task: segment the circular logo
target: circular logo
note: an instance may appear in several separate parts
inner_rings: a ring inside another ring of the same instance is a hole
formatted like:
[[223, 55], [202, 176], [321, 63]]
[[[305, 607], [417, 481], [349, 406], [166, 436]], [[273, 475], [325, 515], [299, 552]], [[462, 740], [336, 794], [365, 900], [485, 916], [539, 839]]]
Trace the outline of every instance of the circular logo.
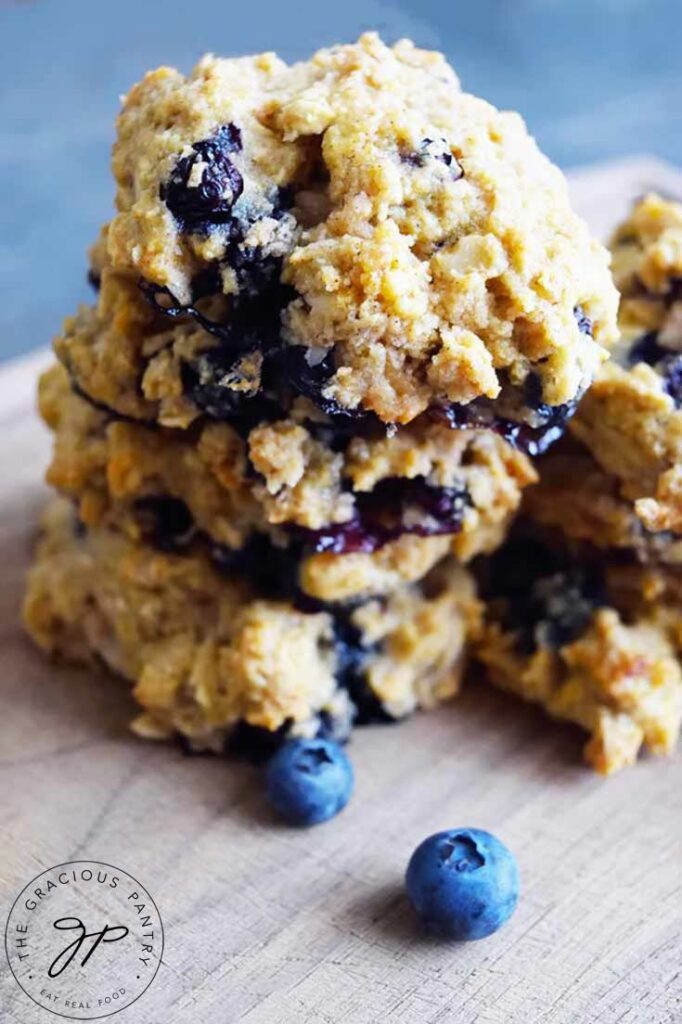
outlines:
[[128, 873], [109, 864], [91, 861], [74, 861], [52, 867], [34, 878], [20, 893], [10, 911], [5, 932], [6, 954], [14, 977], [25, 993], [39, 1006], [63, 1017], [78, 1020], [91, 1020], [111, 1015], [127, 1007], [142, 995], [154, 979], [162, 957], [164, 940], [162, 924], [158, 909], [148, 891]]

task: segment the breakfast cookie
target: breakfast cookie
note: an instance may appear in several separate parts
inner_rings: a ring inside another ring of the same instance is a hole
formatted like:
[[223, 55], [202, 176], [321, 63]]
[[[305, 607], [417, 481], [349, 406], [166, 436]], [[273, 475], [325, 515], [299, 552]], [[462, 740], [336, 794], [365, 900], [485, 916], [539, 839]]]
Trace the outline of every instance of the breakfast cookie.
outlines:
[[[91, 398], [116, 389], [119, 411], [161, 412], [155, 392], [176, 388], [185, 405], [223, 412], [238, 399], [263, 400], [275, 379], [329, 412], [353, 418], [371, 414], [385, 423], [407, 423], [430, 407], [454, 407], [458, 416], [476, 424], [497, 418], [537, 429], [565, 421], [614, 341], [616, 295], [608, 270], [608, 257], [570, 208], [563, 176], [539, 151], [520, 118], [463, 92], [444, 59], [403, 41], [390, 48], [370, 33], [353, 45], [322, 50], [308, 61], [288, 67], [271, 54], [230, 60], [205, 57], [188, 77], [166, 67], [150, 73], [124, 99], [114, 152], [118, 212], [95, 252], [95, 277], [117, 276], [129, 311], [113, 315], [111, 294], [102, 294], [97, 312], [84, 311], [68, 324], [58, 350]], [[187, 339], [162, 348], [160, 319], [183, 324]], [[116, 316], [135, 323], [124, 353], [118, 352]]]
[[647, 529], [636, 512], [635, 506], [622, 495], [621, 482], [617, 477], [606, 472], [583, 446], [566, 437], [550, 453], [536, 463], [540, 482], [526, 491], [524, 511], [535, 523], [557, 531], [565, 540], [596, 547], [612, 555], [631, 556], [643, 564], [682, 565], [682, 535], [667, 530], [655, 531]]
[[[53, 457], [46, 477], [49, 483], [77, 502], [80, 518], [86, 526], [114, 525], [136, 538], [177, 550], [198, 532], [220, 546], [237, 552], [260, 534], [306, 558], [317, 554], [373, 556], [402, 537], [413, 537], [416, 552], [420, 541], [443, 536], [444, 543], [430, 547], [445, 552], [449, 548], [462, 562], [497, 546], [519, 504], [523, 488], [536, 479], [530, 460], [492, 432], [483, 430], [457, 431], [423, 416], [392, 435], [370, 429], [354, 436], [337, 432], [334, 426], [300, 400], [289, 416], [248, 426], [198, 421], [191, 430], [163, 430], [105, 413], [72, 391], [65, 371], [59, 364], [43, 374], [38, 391], [41, 414], [55, 434]], [[428, 569], [428, 543], [423, 545], [425, 573]]]
[[682, 671], [680, 667], [679, 606], [676, 630], [669, 612], [671, 606], [650, 588], [646, 594], [641, 566], [630, 579], [631, 592], [628, 601], [621, 567], [616, 564], [614, 574], [599, 559], [580, 558], [545, 544], [529, 528], [493, 557], [486, 570], [487, 621], [476, 653], [495, 684], [543, 707], [551, 716], [576, 723], [590, 734], [584, 757], [601, 773], [609, 774], [634, 761], [642, 746], [656, 754], [671, 753], [678, 739], [682, 720]]
[[143, 735], [165, 737], [179, 733], [198, 748], [221, 749], [228, 735], [237, 730], [242, 739], [256, 745], [292, 734], [309, 735], [321, 732], [345, 737], [352, 721], [387, 720], [402, 716], [418, 706], [430, 706], [456, 692], [468, 638], [478, 630], [480, 615], [472, 581], [466, 571], [449, 559], [417, 585], [406, 586], [385, 598], [335, 605], [285, 598], [278, 591], [279, 582], [219, 568], [197, 547], [177, 555], [133, 542], [114, 529], [84, 529], [69, 503], [59, 499], [47, 511], [37, 558], [29, 577], [23, 616], [30, 633], [46, 651], [69, 661], [106, 665], [133, 683], [134, 695], [143, 710], [133, 727]]
[[612, 360], [601, 369], [595, 382], [582, 401], [570, 429], [604, 471], [618, 481], [620, 495], [629, 503], [645, 530], [657, 533], [667, 531], [682, 536], [682, 205], [650, 194], [635, 205], [630, 217], [619, 227], [612, 240], [615, 281], [622, 295], [619, 323], [623, 335]]

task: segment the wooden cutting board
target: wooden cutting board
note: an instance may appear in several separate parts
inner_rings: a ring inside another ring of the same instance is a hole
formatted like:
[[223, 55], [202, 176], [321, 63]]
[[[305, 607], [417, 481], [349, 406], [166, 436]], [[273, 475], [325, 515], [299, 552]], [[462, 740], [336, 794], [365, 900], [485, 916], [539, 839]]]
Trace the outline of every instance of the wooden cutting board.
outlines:
[[[4, 568], [0, 607], [0, 916], [3, 925], [15, 896], [40, 871], [65, 861], [95, 859], [116, 865], [138, 878], [155, 899], [165, 926], [165, 953], [156, 979], [137, 1003], [110, 1019], [125, 1024], [339, 1024], [475, 1022], [482, 1024], [671, 1024], [682, 1020], [682, 759], [648, 760], [608, 781], [594, 776], [580, 762], [581, 735], [482, 685], [471, 684], [457, 702], [431, 715], [418, 715], [400, 727], [372, 727], [357, 733], [351, 748], [358, 780], [356, 797], [339, 819], [311, 831], [291, 831], [273, 822], [263, 802], [257, 768], [216, 759], [185, 757], [175, 746], [144, 743], [126, 731], [132, 707], [124, 685], [104, 675], [51, 667], [28, 643], [17, 620], [23, 579], [45, 490], [41, 482], [49, 441], [33, 410], [34, 376], [50, 357], [40, 353], [0, 371], [0, 561]], [[402, 876], [412, 848], [429, 832], [452, 826], [479, 826], [495, 832], [517, 853], [524, 893], [510, 925], [484, 942], [449, 947], [427, 939], [418, 930], [402, 894]], [[571, 178], [576, 204], [602, 236], [622, 213], [631, 197], [653, 187], [682, 196], [682, 177], [656, 161], [635, 159], [581, 172]], [[31, 1003], [15, 982], [0, 952], [1, 1024], [45, 1024], [61, 1019]]]

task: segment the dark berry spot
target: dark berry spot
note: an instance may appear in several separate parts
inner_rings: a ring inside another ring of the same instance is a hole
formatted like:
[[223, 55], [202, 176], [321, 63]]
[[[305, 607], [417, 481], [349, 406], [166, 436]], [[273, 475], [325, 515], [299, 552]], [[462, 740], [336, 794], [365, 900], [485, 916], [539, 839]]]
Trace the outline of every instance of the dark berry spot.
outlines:
[[335, 372], [333, 356], [331, 352], [325, 354], [304, 346], [287, 346], [282, 353], [282, 370], [289, 384], [295, 392], [308, 398], [316, 404], [318, 408], [330, 417], [355, 421], [364, 419], [369, 415], [360, 409], [349, 409], [342, 406], [332, 399], [325, 397], [324, 392]]
[[574, 309], [574, 315], [580, 332], [591, 337], [593, 336], [593, 320], [588, 316], [580, 305], [577, 305]]
[[[211, 544], [211, 557], [217, 568], [231, 576], [235, 575], [244, 576], [252, 585], [256, 593], [268, 599], [297, 600], [298, 594], [298, 576], [300, 557], [300, 550], [295, 544], [284, 548], [274, 545], [267, 536], [254, 534], [242, 548], [234, 550], [218, 544]], [[311, 610], [320, 611], [319, 607]]]
[[195, 536], [194, 522], [190, 510], [182, 500], [168, 496], [149, 496], [138, 500], [135, 504], [135, 510], [145, 540], [161, 550], [171, 552], [179, 551], [187, 547]]
[[237, 356], [218, 347], [202, 354], [190, 364], [183, 364], [181, 373], [184, 392], [198, 408], [214, 419], [230, 421], [241, 431], [247, 431], [259, 423], [281, 418], [281, 409], [277, 403], [268, 399], [258, 387], [240, 387], [240, 367], [257, 353], [243, 353]]
[[682, 408], [682, 354], [678, 355], [667, 355], [658, 368], [663, 380], [663, 386], [665, 391], [673, 400], [677, 409]]
[[588, 625], [595, 610], [606, 604], [605, 584], [598, 567], [574, 562], [566, 555], [550, 548], [534, 538], [517, 535], [484, 564], [482, 571], [481, 589], [505, 627], [518, 631], [518, 648], [529, 655], [541, 645], [557, 649], [578, 638]]
[[337, 683], [347, 691], [356, 710], [356, 724], [386, 724], [394, 721], [368, 685], [364, 671], [368, 657], [375, 648], [364, 647], [359, 630], [350, 622], [350, 611], [340, 609], [335, 616], [334, 628], [335, 636], [335, 648], [337, 656]]
[[628, 354], [628, 362], [631, 366], [641, 362], [655, 368], [662, 378], [663, 389], [674, 401], [676, 408], [682, 408], [682, 354], [676, 354], [667, 349], [660, 344], [658, 332], [652, 331], [638, 338], [632, 345]]
[[165, 203], [184, 231], [207, 232], [214, 226], [230, 222], [233, 205], [243, 191], [243, 178], [229, 156], [240, 152], [242, 147], [240, 129], [232, 123], [219, 127], [213, 135], [192, 145], [193, 152], [177, 161], [167, 182], [160, 186], [160, 197]]
[[263, 727], [252, 725], [241, 719], [231, 731], [226, 742], [226, 753], [232, 756], [245, 759], [257, 764], [261, 764], [267, 761], [286, 740], [291, 727], [291, 722], [285, 722], [277, 730], [269, 730]]
[[653, 367], [665, 357], [668, 353], [658, 342], [658, 332], [652, 331], [643, 335], [634, 342], [630, 348], [627, 359], [629, 365], [633, 366], [641, 362]]
[[412, 480], [391, 478], [381, 482], [369, 493], [356, 495], [356, 512], [354, 518], [345, 523], [331, 525], [317, 531], [297, 530], [304, 543], [315, 551], [338, 554], [359, 553], [370, 553], [405, 534], [411, 534], [423, 537], [457, 533], [461, 528], [465, 512], [472, 502], [465, 488], [429, 486], [422, 477]]
[[253, 297], [272, 291], [279, 283], [282, 266], [282, 258], [269, 255], [264, 255], [259, 248], [252, 248], [238, 242], [233, 242], [228, 246], [225, 261], [234, 272], [240, 293]]
[[421, 168], [427, 166], [430, 161], [435, 161], [443, 164], [449, 169], [452, 180], [456, 181], [464, 177], [464, 172], [460, 164], [453, 155], [445, 137], [437, 139], [424, 138], [417, 150], [401, 153], [401, 160], [406, 164], [415, 168]]
[[587, 572], [577, 566], [564, 572], [539, 579], [531, 587], [527, 609], [529, 619], [535, 622], [534, 643], [558, 649], [578, 638], [588, 626], [596, 607], [605, 602], [603, 596]]
[[577, 405], [577, 400], [558, 406], [551, 406], [541, 403], [534, 408], [536, 415], [534, 425], [507, 419], [496, 415], [494, 403], [487, 399], [478, 399], [466, 405], [435, 406], [430, 411], [432, 416], [441, 420], [454, 429], [489, 429], [502, 437], [513, 447], [533, 457], [540, 455], [562, 436], [568, 420], [573, 414]]

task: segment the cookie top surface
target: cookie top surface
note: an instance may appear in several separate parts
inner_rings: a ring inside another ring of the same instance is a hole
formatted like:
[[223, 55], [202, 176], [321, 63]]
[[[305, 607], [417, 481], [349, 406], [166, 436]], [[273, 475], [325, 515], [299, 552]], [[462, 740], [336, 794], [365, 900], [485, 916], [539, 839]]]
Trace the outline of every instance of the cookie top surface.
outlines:
[[305, 348], [311, 368], [325, 362], [326, 376], [319, 385], [325, 399], [345, 409], [372, 411], [385, 422], [406, 423], [430, 405], [497, 398], [503, 388], [525, 394], [526, 384], [550, 406], [569, 402], [588, 385], [614, 336], [616, 297], [608, 270], [608, 257], [571, 210], [563, 177], [538, 150], [518, 114], [504, 113], [462, 91], [444, 59], [403, 41], [390, 48], [370, 33], [353, 45], [322, 50], [309, 61], [288, 67], [271, 54], [239, 59], [204, 58], [187, 78], [166, 67], [151, 73], [127, 95], [120, 118], [114, 156], [118, 209], [106, 243], [114, 268], [145, 280], [155, 296], [166, 288], [176, 306], [188, 306], [209, 287], [230, 297], [230, 315], [239, 317], [255, 304], [280, 307], [282, 341]]

